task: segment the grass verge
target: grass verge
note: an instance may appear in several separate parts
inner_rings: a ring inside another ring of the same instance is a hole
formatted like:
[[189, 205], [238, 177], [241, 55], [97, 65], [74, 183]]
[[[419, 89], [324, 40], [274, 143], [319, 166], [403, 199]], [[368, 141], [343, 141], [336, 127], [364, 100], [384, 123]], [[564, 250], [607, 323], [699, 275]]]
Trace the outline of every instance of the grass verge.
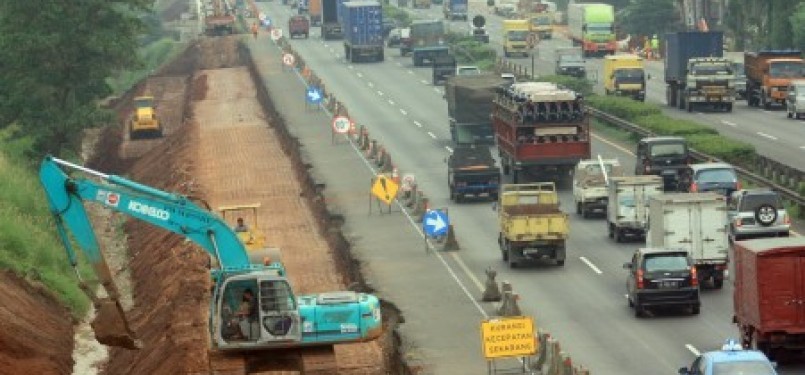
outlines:
[[123, 71], [116, 77], [107, 80], [114, 93], [118, 95], [132, 88], [135, 84], [154, 72], [166, 62], [171, 60], [179, 54], [183, 50], [184, 44], [176, 41], [171, 37], [163, 37], [141, 48], [139, 52], [141, 55], [144, 65], [141, 69]]

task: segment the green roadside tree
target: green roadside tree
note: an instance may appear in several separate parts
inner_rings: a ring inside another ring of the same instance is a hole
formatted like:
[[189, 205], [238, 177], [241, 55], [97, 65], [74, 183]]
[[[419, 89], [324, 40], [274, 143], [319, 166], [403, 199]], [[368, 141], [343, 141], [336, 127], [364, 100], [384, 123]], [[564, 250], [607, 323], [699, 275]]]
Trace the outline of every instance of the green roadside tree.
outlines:
[[792, 34], [794, 47], [800, 49], [801, 51], [805, 51], [805, 3], [800, 3], [797, 7], [794, 12], [790, 17], [791, 27], [792, 25], [793, 36]]
[[629, 5], [625, 7], [622, 13], [622, 18], [617, 22], [622, 25], [625, 32], [634, 35], [639, 35], [648, 36], [656, 34], [661, 35], [666, 32], [674, 30], [679, 21], [679, 16], [674, 4], [674, 0], [633, 0]]

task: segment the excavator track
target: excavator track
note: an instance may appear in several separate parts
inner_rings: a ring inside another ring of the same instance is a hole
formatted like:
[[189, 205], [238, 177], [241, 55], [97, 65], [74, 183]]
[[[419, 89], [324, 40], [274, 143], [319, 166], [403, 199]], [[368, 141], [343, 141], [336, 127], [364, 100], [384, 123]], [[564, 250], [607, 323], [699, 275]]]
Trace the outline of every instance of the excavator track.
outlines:
[[338, 373], [337, 359], [333, 346], [318, 347], [264, 351], [257, 351], [249, 353], [233, 353], [211, 352], [209, 356], [210, 362], [210, 374], [219, 375], [325, 375]]

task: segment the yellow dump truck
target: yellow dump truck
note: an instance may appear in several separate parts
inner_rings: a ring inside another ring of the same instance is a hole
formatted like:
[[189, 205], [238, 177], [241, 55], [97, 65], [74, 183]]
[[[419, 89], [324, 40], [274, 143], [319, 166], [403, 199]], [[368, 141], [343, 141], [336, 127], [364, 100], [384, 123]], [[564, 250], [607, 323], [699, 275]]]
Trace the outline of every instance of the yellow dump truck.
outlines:
[[614, 95], [627, 96], [640, 101], [645, 101], [646, 83], [647, 76], [645, 72], [643, 59], [637, 55], [626, 54], [622, 55], [609, 55], [604, 58], [604, 86], [606, 95]]
[[528, 40], [530, 32], [529, 20], [519, 19], [515, 19], [511, 20], [503, 20], [503, 44], [504, 54], [507, 58], [517, 54], [528, 57], [530, 53], [530, 49], [528, 45]]
[[549, 260], [559, 266], [563, 266], [566, 258], [566, 242], [569, 230], [569, 220], [568, 215], [559, 209], [559, 200], [554, 182], [543, 182], [527, 184], [503, 184], [500, 190], [498, 202], [495, 207], [499, 214], [500, 231], [498, 240], [504, 262], [507, 262], [510, 268], [515, 268], [522, 262], [528, 261]]
[[144, 138], [160, 138], [163, 134], [162, 125], [156, 113], [154, 105], [154, 98], [151, 96], [141, 96], [134, 98], [134, 111], [129, 121], [129, 139], [134, 140]]

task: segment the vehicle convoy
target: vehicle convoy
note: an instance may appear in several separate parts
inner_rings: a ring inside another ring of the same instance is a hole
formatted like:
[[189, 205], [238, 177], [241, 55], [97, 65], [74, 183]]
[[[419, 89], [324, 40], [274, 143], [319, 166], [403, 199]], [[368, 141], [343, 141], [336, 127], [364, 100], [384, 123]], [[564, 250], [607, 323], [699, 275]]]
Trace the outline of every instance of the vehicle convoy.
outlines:
[[662, 177], [665, 191], [676, 191], [680, 185], [681, 177], [681, 173], [692, 161], [689, 148], [686, 139], [682, 137], [663, 136], [659, 137], [648, 137], [641, 139], [638, 143], [636, 151], [635, 171], [635, 175], [656, 175]]
[[739, 374], [768, 375], [777, 375], [774, 366], [766, 356], [761, 351], [746, 349], [736, 340], [730, 339], [722, 346], [721, 350], [706, 352], [698, 355], [690, 367], [683, 367], [679, 369], [678, 374], [683, 375]]
[[734, 248], [734, 320], [741, 335], [741, 341], [744, 346], [761, 351], [773, 360], [778, 356], [787, 352], [798, 352], [802, 354], [805, 349], [805, 237], [788, 237], [786, 238], [762, 239], [736, 242]]
[[[79, 276], [79, 283], [96, 307], [97, 313], [92, 325], [97, 339], [101, 344], [136, 349], [142, 346], [129, 325], [120, 303], [120, 296], [97, 240], [93, 226], [84, 204], [93, 203], [185, 237], [209, 253], [213, 286], [210, 307], [210, 345], [217, 350], [245, 350], [287, 348], [306, 346], [329, 346], [337, 343], [371, 340], [380, 335], [382, 329], [381, 312], [377, 296], [352, 292], [331, 292], [314, 295], [295, 296], [276, 248], [248, 249], [235, 230], [219, 216], [196, 204], [188, 197], [166, 192], [114, 175], [109, 175], [48, 156], [41, 164], [40, 177], [59, 235], [72, 267], [77, 268], [76, 245], [93, 268], [108, 296], [100, 299]], [[234, 321], [234, 312], [247, 289], [252, 293], [257, 304], [257, 319]], [[66, 171], [81, 172], [82, 177], [69, 177]]]
[[530, 49], [528, 44], [528, 40], [530, 32], [528, 20], [514, 19], [503, 20], [503, 44], [504, 56], [508, 58], [514, 55], [520, 55], [526, 57], [530, 56]]
[[206, 35], [211, 36], [219, 36], [232, 34], [234, 32], [235, 22], [235, 10], [227, 0], [211, 0], [205, 3], [206, 5], [204, 16], [204, 30]]
[[322, 20], [322, 0], [309, 0], [309, 4], [308, 15], [310, 19], [310, 24], [314, 26], [321, 26]]
[[541, 178], [546, 174], [568, 175], [580, 160], [590, 158], [591, 153], [589, 116], [585, 110], [581, 95], [552, 83], [540, 82], [524, 82], [512, 84], [504, 90], [500, 90], [494, 101], [492, 115], [496, 141], [504, 174], [511, 174], [513, 183], [517, 183], [524, 178], [524, 173], [530, 173]]
[[476, 15], [472, 20], [472, 27], [470, 33], [476, 41], [483, 43], [489, 43], [489, 35], [485, 28], [486, 21], [485, 17], [480, 15]]
[[446, 81], [449, 76], [455, 75], [457, 64], [455, 57], [452, 55], [448, 54], [446, 55], [440, 55], [435, 57], [432, 63], [433, 72], [432, 73], [432, 81], [433, 85], [436, 85]]
[[445, 96], [447, 103], [449, 127], [452, 140], [458, 145], [471, 144], [494, 144], [494, 132], [490, 114], [493, 109], [493, 103], [498, 87], [506, 83], [504, 79], [491, 74], [483, 74], [481, 75], [467, 75], [448, 77], [445, 86]]
[[158, 138], [163, 136], [163, 125], [155, 109], [154, 100], [153, 96], [140, 96], [134, 98], [134, 110], [128, 121], [129, 139], [134, 140], [145, 138]]
[[448, 173], [448, 185], [451, 200], [457, 203], [462, 202], [467, 196], [482, 197], [487, 197], [493, 201], [497, 201], [500, 182], [500, 170], [497, 166], [489, 148], [485, 146], [468, 145], [456, 147], [447, 159]]
[[443, 11], [445, 19], [450, 20], [461, 20], [468, 21], [468, 0], [444, 0], [443, 5]]
[[604, 87], [606, 95], [612, 95], [627, 96], [639, 101], [645, 101], [646, 85], [647, 76], [645, 71], [644, 62], [642, 58], [636, 55], [611, 55], [604, 58], [603, 66], [604, 82]]
[[792, 80], [787, 89], [787, 94], [786, 109], [788, 118], [796, 119], [800, 119], [801, 117], [805, 117], [805, 79], [800, 79], [798, 80]]
[[339, 40], [343, 38], [343, 32], [338, 13], [341, 4], [344, 0], [321, 0], [322, 4], [322, 18], [321, 35], [324, 40]]
[[607, 187], [608, 196], [606, 205], [608, 237], [613, 239], [617, 242], [625, 242], [628, 236], [641, 239], [645, 238], [649, 220], [649, 203], [650, 199], [663, 193], [663, 184], [661, 178], [657, 176], [622, 176], [610, 178]]
[[623, 176], [624, 172], [622, 167], [617, 159], [593, 159], [591, 160], [581, 160], [576, 166], [573, 175], [573, 194], [577, 214], [587, 218], [596, 211], [600, 210], [606, 213], [608, 198], [608, 186], [610, 178]]
[[551, 39], [553, 32], [553, 23], [555, 16], [555, 11], [549, 10], [549, 4], [542, 2], [539, 0], [519, 0], [518, 5], [518, 14], [524, 19], [529, 21], [530, 32], [542, 39]]
[[700, 282], [711, 281], [715, 288], [722, 288], [728, 264], [729, 243], [727, 232], [726, 197], [711, 192], [691, 194], [687, 193], [669, 193], [652, 197], [649, 204], [649, 225], [646, 243], [648, 247], [670, 247], [683, 249], [689, 252], [694, 260]]
[[699, 315], [701, 306], [699, 284], [697, 277], [697, 269], [689, 253], [682, 249], [674, 248], [655, 248], [648, 247], [638, 249], [633, 255], [631, 261], [623, 264], [628, 273], [626, 285], [627, 298], [629, 306], [634, 308], [635, 317], [642, 317], [650, 309], [677, 307], [689, 308], [693, 315]]
[[555, 62], [555, 74], [575, 77], [580, 78], [586, 78], [586, 67], [585, 62], [581, 48], [577, 47], [561, 47], [556, 49], [555, 54], [556, 59]]
[[779, 193], [770, 189], [752, 189], [740, 190], [733, 192], [731, 198], [728, 202], [728, 216], [730, 228], [730, 239], [734, 241], [766, 236], [775, 237], [786, 237], [790, 235], [791, 219], [787, 212]]
[[569, 36], [573, 42], [573, 45], [582, 47], [584, 57], [595, 55], [603, 56], [609, 54], [614, 54], [617, 48], [617, 44], [615, 30], [615, 16], [614, 9], [611, 5], [599, 3], [573, 3], [568, 5], [568, 28]]
[[503, 184], [500, 190], [498, 203], [495, 207], [499, 214], [500, 232], [498, 240], [502, 254], [503, 261], [508, 263], [510, 268], [516, 268], [521, 261], [552, 260], [559, 266], [563, 266], [566, 258], [566, 245], [569, 229], [569, 220], [568, 215], [559, 209], [559, 200], [554, 183], [550, 182], [528, 184]]
[[304, 36], [305, 39], [309, 38], [310, 22], [307, 17], [300, 15], [294, 15], [289, 18], [288, 25], [288, 33], [290, 38], [294, 38], [296, 36]]
[[731, 112], [735, 98], [735, 82], [736, 78], [731, 60], [723, 57], [723, 32], [714, 32], [687, 31], [666, 34], [665, 66], [666, 98], [668, 106], [677, 106], [690, 112], [700, 105], [705, 105]]
[[344, 35], [344, 57], [351, 62], [375, 61], [380, 62], [384, 61], [384, 41], [382, 25], [382, 9], [380, 3], [373, 1], [351, 1], [343, 3], [341, 10], [344, 11], [342, 27]]
[[792, 79], [798, 79], [805, 78], [805, 64], [800, 50], [764, 50], [756, 52], [745, 52], [744, 61], [747, 79], [747, 102], [749, 106], [761, 106], [766, 109], [770, 109], [773, 104], [786, 105], [786, 91]]
[[432, 62], [436, 56], [449, 54], [449, 48], [446, 39], [444, 23], [440, 20], [414, 20], [410, 26], [412, 60], [414, 66], [423, 66], [425, 61]]

